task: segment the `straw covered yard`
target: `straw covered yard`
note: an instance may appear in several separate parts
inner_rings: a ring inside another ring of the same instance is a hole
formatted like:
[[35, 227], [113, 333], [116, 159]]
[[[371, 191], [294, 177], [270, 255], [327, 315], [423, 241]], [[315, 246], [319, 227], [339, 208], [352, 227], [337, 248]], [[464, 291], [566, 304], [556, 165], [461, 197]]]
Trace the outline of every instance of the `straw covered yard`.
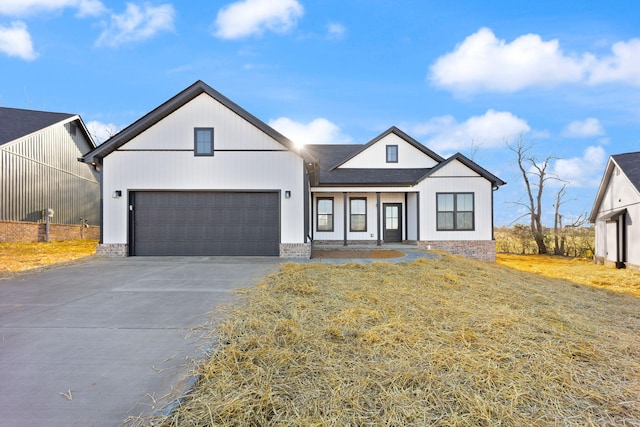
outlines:
[[222, 321], [203, 338], [215, 348], [198, 370], [199, 379], [194, 389], [168, 418], [155, 421], [167, 426], [583, 426], [640, 426], [640, 301], [638, 297], [531, 274], [496, 265], [443, 255], [441, 259], [408, 263], [377, 262], [370, 264], [288, 263], [258, 286], [242, 292], [240, 304], [228, 308]]

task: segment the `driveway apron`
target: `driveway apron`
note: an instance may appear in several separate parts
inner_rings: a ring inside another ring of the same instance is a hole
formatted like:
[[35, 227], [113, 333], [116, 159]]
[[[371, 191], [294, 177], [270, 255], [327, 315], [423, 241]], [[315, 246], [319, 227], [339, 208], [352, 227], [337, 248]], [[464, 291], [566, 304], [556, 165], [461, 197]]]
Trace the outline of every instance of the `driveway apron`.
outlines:
[[277, 271], [280, 259], [261, 257], [132, 257], [120, 259], [94, 259], [88, 262], [0, 279], [0, 426], [119, 426], [143, 416], [156, 414], [182, 390], [196, 359], [201, 357], [203, 343], [191, 332], [193, 328], [207, 323], [214, 306], [235, 301], [232, 290], [253, 285], [264, 275]]

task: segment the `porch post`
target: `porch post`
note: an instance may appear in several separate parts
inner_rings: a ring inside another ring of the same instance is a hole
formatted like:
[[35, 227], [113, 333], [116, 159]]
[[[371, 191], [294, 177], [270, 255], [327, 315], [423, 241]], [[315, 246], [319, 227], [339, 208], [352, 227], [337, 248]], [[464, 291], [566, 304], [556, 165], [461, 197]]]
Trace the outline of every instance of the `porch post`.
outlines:
[[343, 242], [343, 246], [347, 246], [347, 193], [343, 191], [343, 231], [344, 229], [343, 235], [344, 233]]
[[420, 192], [416, 192], [416, 205], [417, 225], [416, 223], [417, 228], [416, 233], [417, 231], [417, 242], [421, 241], [420, 240]]
[[381, 239], [380, 235], [381, 223], [381, 206], [380, 202], [381, 198], [380, 196], [380, 192], [376, 192], [376, 196], [377, 204], [376, 203], [377, 211], [377, 246], [381, 246]]

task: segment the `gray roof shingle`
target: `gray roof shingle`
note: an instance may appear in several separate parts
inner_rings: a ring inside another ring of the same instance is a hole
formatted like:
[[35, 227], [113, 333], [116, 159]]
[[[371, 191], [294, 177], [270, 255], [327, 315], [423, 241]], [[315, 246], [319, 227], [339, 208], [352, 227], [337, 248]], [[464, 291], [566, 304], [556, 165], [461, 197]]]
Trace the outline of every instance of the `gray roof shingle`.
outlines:
[[623, 153], [611, 156], [638, 191], [640, 192], [640, 152]]
[[404, 185], [410, 185], [415, 183], [431, 169], [426, 168], [406, 169], [378, 169], [372, 168], [362, 169], [340, 168], [334, 168], [336, 164], [340, 164], [355, 153], [362, 149], [362, 145], [357, 144], [343, 145], [336, 145], [325, 144], [321, 145], [309, 145], [305, 146], [306, 151], [319, 161], [320, 167], [319, 185], [324, 186], [357, 185], [365, 186], [376, 185], [381, 186]]
[[27, 135], [74, 116], [74, 114], [60, 113], [39, 111], [0, 107], [0, 145], [2, 145]]

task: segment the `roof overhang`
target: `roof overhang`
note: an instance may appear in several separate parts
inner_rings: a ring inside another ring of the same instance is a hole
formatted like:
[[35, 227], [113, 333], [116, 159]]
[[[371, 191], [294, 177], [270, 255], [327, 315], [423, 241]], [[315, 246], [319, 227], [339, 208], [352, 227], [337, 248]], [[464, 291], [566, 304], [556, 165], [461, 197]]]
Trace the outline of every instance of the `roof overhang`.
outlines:
[[608, 222], [615, 222], [618, 218], [619, 217], [626, 214], [628, 209], [624, 208], [623, 209], [615, 210], [601, 216], [596, 219], [601, 220]]

